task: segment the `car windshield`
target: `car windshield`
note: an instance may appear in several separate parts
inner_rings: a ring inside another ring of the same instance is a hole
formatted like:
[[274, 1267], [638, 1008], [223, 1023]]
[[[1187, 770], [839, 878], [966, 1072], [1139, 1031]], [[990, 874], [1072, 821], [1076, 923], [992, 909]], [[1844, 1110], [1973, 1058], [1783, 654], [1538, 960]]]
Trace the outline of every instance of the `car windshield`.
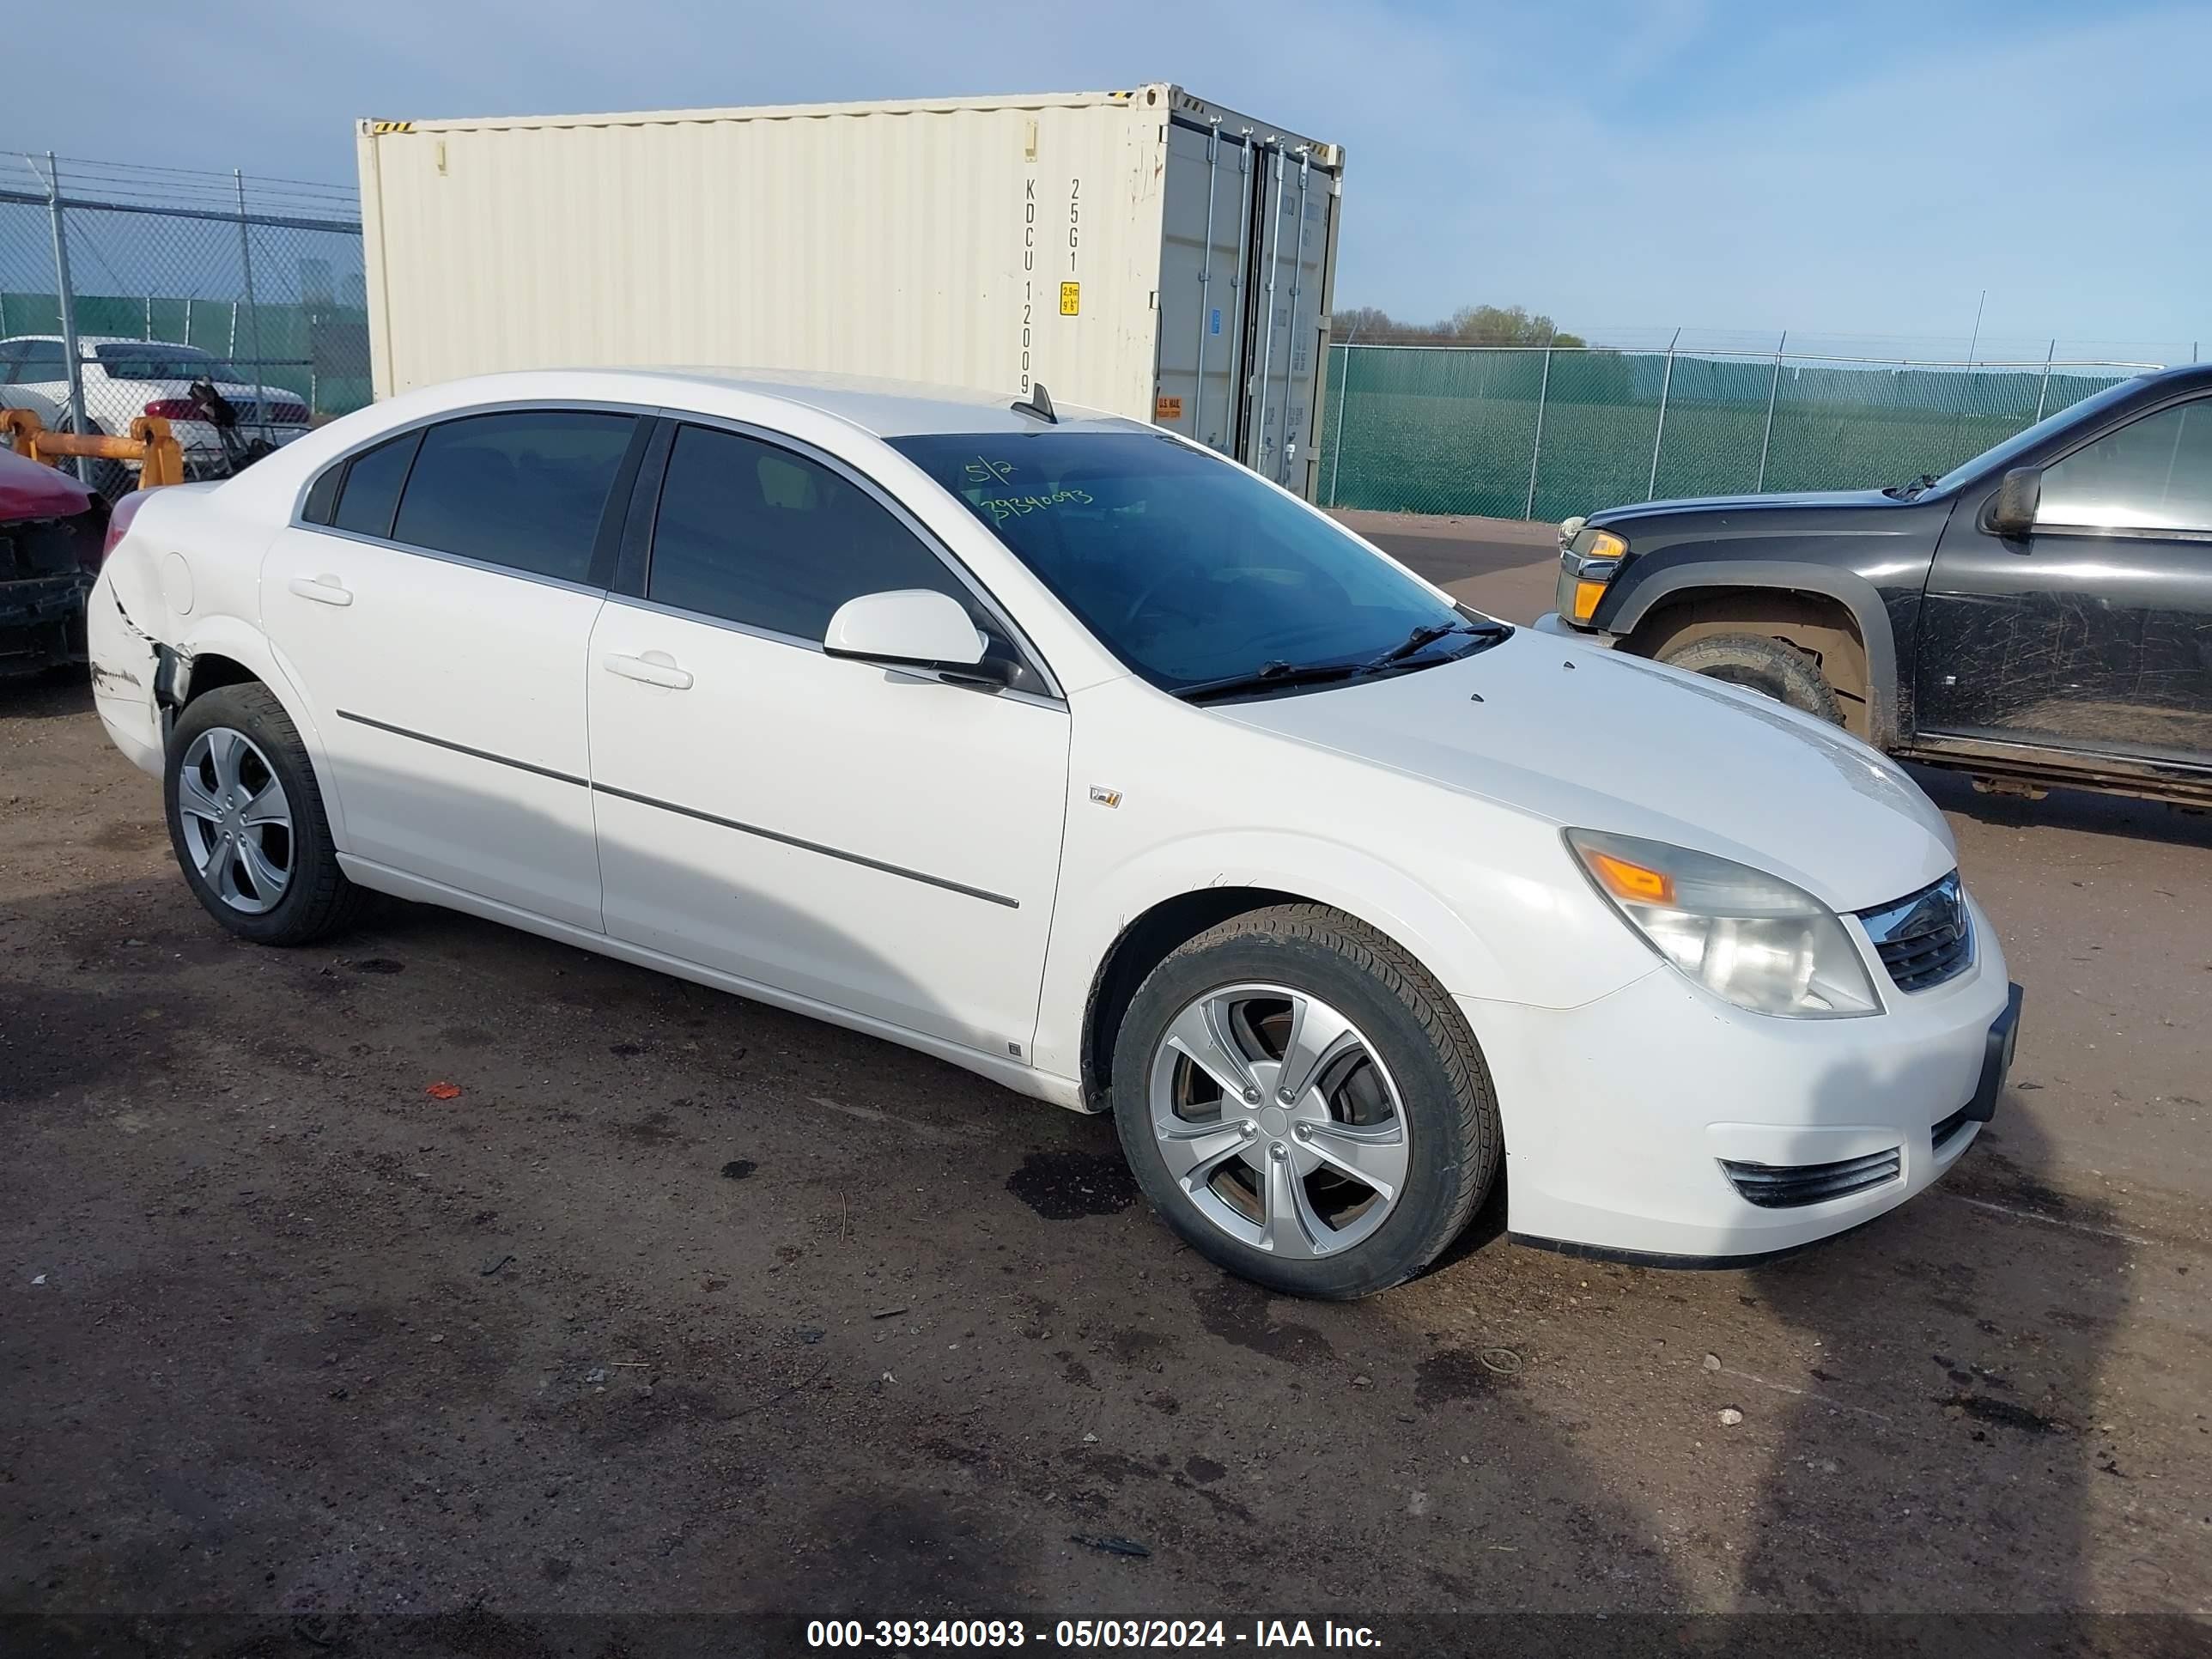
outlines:
[[1341, 665], [1358, 669], [1401, 650], [1410, 669], [1468, 647], [1466, 618], [1427, 587], [1375, 556], [1346, 532], [1269, 487], [1244, 468], [1153, 432], [1048, 430], [896, 438], [890, 442], [963, 502], [1122, 661], [1154, 684], [1174, 692], [1261, 675], [1286, 688], [1328, 683], [1298, 672]]
[[133, 380], [210, 380], [220, 383], [242, 383], [240, 375], [231, 365], [195, 348], [158, 343], [103, 343], [94, 348], [97, 360], [110, 379]]
[[2056, 412], [1930, 482], [1925, 493], [1942, 494], [1988, 471], [2002, 469], [2057, 431], [2086, 416], [2091, 416], [2133, 391], [2141, 377], [2135, 377], [2110, 386]]

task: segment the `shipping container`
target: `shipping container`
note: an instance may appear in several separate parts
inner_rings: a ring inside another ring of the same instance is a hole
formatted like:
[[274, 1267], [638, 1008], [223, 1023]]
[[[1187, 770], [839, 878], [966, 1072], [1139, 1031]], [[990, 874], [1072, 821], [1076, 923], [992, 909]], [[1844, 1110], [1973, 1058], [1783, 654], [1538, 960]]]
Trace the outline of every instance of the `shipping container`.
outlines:
[[1343, 171], [1342, 150], [1157, 84], [1118, 92], [544, 118], [361, 122], [358, 137], [374, 386], [378, 396], [471, 373], [556, 365], [682, 364], [817, 369], [1029, 394], [1040, 381], [1054, 398], [1150, 420], [1194, 437], [1310, 496]]

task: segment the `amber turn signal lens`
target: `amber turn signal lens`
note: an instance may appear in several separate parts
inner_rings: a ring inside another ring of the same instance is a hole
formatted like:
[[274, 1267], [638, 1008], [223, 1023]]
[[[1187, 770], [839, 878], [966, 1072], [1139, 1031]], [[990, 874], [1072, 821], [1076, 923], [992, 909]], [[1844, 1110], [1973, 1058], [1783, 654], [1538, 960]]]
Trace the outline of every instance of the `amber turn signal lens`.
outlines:
[[1593, 851], [1585, 854], [1589, 866], [1614, 896], [1626, 902], [1666, 905], [1673, 904], [1676, 893], [1672, 876], [1612, 854]]
[[1576, 584], [1573, 597], [1573, 620], [1584, 623], [1591, 618], [1606, 590], [1606, 582], [1597, 580], [1578, 580]]

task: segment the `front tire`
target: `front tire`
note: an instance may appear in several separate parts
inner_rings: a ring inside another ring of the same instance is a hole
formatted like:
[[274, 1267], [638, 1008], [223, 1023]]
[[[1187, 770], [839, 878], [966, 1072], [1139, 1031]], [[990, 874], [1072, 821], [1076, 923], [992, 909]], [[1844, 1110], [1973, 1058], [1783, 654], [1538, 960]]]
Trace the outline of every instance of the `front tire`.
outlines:
[[1414, 960], [1382, 933], [1324, 906], [1295, 903], [1237, 916], [1185, 944], [1158, 966], [1138, 989], [1116, 1039], [1111, 1094], [1117, 1130], [1137, 1182], [1172, 1229], [1216, 1264], [1281, 1293], [1334, 1299], [1359, 1297], [1403, 1282], [1430, 1264], [1462, 1231], [1492, 1185], [1503, 1149], [1487, 1068], [1456, 1007]]
[[1660, 653], [1657, 661], [1759, 692], [1788, 706], [1839, 726], [1845, 723], [1842, 703], [1816, 662], [1806, 653], [1782, 641], [1751, 634], [1708, 635]]
[[234, 935], [273, 946], [306, 944], [351, 925], [366, 898], [343, 874], [310, 760], [290, 719], [272, 693], [257, 684], [222, 687], [192, 701], [179, 717], [170, 738], [165, 763], [165, 805], [173, 849], [188, 885], [204, 908]]

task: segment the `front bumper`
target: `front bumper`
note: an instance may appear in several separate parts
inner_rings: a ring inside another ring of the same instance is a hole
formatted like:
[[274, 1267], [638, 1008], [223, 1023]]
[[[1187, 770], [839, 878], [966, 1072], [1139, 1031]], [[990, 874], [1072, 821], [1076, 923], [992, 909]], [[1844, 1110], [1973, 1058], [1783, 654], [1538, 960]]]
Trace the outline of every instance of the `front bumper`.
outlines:
[[[1928, 991], [1907, 994], [1881, 981], [1887, 1012], [1863, 1018], [1804, 1021], [1755, 1015], [1718, 1000], [1663, 966], [1610, 995], [1568, 1011], [1462, 999], [1462, 1006], [1487, 1059], [1504, 1121], [1510, 1232], [1528, 1242], [1682, 1265], [1724, 1265], [1800, 1247], [1858, 1225], [1923, 1191], [1974, 1141], [1981, 1123], [1970, 1109], [1993, 1107], [2010, 1050], [2010, 1034], [1991, 1035], [2014, 1004], [2001, 951], [1985, 919], [1969, 898], [1979, 957], [1966, 974]], [[1841, 1195], [1774, 1208], [1747, 1199], [1723, 1164], [1784, 1173], [1830, 1165], [1887, 1168], [1893, 1153], [1894, 1174]]]
[[0, 581], [0, 676], [40, 672], [48, 667], [83, 662], [86, 659], [85, 629], [86, 597], [93, 583], [89, 574], [73, 573]]
[[1565, 621], [1559, 613], [1555, 611], [1540, 615], [1531, 625], [1534, 629], [1553, 636], [1602, 647], [1610, 647], [1616, 642], [1613, 636], [1602, 632], [1578, 628]]

